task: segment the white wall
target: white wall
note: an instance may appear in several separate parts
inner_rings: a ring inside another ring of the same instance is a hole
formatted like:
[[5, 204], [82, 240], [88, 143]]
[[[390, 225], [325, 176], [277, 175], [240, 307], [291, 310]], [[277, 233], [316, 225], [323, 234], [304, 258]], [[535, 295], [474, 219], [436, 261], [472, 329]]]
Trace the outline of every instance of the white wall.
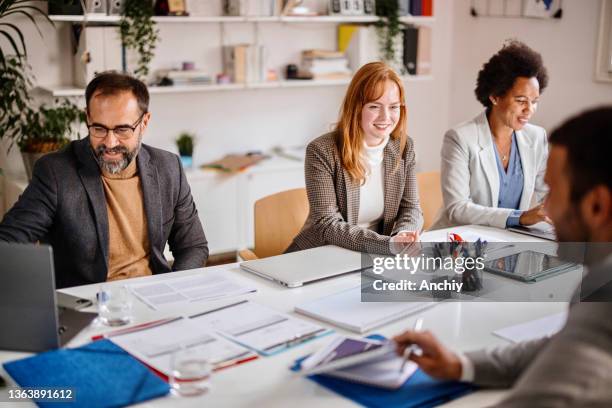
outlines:
[[502, 45], [505, 39], [514, 38], [521, 40], [537, 51], [541, 53], [549, 74], [549, 83], [541, 98], [538, 111], [534, 116], [533, 122], [550, 130], [569, 116], [588, 107], [604, 103], [612, 104], [612, 84], [594, 82], [596, 44], [601, 0], [573, 0], [563, 1], [563, 18], [548, 20], [517, 18], [472, 17], [469, 13], [471, 0], [456, 0], [454, 8], [453, 19], [455, 24], [452, 46], [452, 59], [453, 63], [449, 115], [451, 125], [473, 118], [483, 108], [477, 101], [474, 95], [477, 74], [482, 66]]

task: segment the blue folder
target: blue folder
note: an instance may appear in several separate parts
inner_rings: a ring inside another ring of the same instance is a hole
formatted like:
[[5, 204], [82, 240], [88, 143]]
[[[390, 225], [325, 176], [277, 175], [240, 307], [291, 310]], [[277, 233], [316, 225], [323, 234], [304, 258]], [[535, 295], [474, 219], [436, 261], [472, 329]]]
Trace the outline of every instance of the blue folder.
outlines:
[[[309, 376], [308, 378], [322, 386], [347, 398], [363, 406], [375, 408], [399, 408], [434, 407], [469, 393], [476, 389], [472, 384], [450, 381], [441, 381], [434, 379], [419, 369], [396, 391], [351, 382], [347, 380], [326, 376], [322, 374]], [[291, 370], [297, 371], [301, 368], [301, 363], [307, 356], [296, 360]], [[367, 337], [378, 340], [385, 339], [381, 336], [375, 335]]]
[[75, 400], [68, 402], [36, 402], [39, 407], [67, 408], [90, 407], [120, 407], [163, 396], [169, 392], [169, 385], [154, 374], [145, 366], [109, 340], [100, 340], [78, 348], [54, 350], [23, 359], [5, 363], [4, 368], [21, 387], [51, 387], [61, 389], [73, 387]]

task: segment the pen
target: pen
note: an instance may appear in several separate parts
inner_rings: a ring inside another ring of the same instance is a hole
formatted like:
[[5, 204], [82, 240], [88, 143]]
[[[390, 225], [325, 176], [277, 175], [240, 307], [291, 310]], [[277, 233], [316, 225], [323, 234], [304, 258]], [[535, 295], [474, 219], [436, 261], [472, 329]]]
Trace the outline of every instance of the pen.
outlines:
[[[410, 346], [405, 349], [402, 357], [404, 360], [401, 366], [400, 371], [401, 372], [403, 372], [405, 368], [406, 363], [408, 362], [411, 354], [419, 348], [416, 344], [411, 344]], [[415, 322], [414, 326], [413, 327], [413, 331], [417, 332], [421, 330], [423, 322], [423, 318], [418, 318]]]

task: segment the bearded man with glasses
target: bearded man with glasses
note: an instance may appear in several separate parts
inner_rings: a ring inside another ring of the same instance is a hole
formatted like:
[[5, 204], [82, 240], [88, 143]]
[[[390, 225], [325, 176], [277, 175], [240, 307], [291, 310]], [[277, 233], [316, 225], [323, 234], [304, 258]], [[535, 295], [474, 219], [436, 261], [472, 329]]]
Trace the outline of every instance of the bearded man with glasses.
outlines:
[[[27, 243], [41, 241], [53, 246], [57, 288], [121, 279], [202, 267], [208, 258], [207, 241], [183, 170], [177, 155], [141, 143], [152, 114], [148, 111], [149, 97], [146, 85], [131, 76], [113, 72], [98, 74], [88, 85], [85, 93], [88, 137], [71, 143], [61, 151], [44, 156], [35, 163], [32, 180], [17, 202], [0, 223], [0, 241]], [[163, 252], [167, 242], [175, 260], [171, 268]]]

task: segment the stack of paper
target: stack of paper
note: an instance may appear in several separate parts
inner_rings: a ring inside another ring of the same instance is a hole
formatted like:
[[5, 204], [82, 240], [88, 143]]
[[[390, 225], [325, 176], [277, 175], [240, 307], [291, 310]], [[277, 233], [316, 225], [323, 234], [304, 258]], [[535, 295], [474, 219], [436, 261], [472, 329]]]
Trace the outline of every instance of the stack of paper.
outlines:
[[295, 311], [308, 316], [343, 328], [358, 333], [363, 333], [433, 306], [433, 302], [424, 301], [412, 302], [361, 302], [361, 287], [354, 288], [296, 306]]
[[175, 306], [197, 301], [207, 301], [250, 293], [257, 292], [255, 288], [239, 284], [219, 274], [204, 273], [185, 277], [164, 279], [163, 281], [153, 283], [131, 284], [127, 286], [138, 298], [151, 307], [156, 310], [162, 307]]

